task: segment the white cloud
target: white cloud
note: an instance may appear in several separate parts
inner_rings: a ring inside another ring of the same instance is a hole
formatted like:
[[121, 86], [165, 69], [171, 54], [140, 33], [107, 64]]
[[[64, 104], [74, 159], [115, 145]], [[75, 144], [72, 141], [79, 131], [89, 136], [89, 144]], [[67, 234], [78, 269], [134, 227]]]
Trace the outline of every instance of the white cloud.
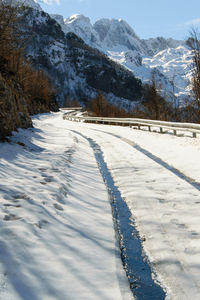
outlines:
[[178, 24], [176, 25], [177, 29], [181, 30], [185, 29], [184, 30], [187, 28], [191, 28], [194, 27], [194, 28], [198, 27], [196, 28], [200, 27], [200, 18], [195, 18], [197, 19], [193, 19], [184, 23]]
[[199, 26], [200, 24], [200, 18], [196, 18], [198, 19], [194, 19], [185, 23], [185, 26]]
[[40, 0], [36, 2], [43, 3], [48, 5], [52, 5], [54, 2], [58, 5], [60, 5], [60, 0]]

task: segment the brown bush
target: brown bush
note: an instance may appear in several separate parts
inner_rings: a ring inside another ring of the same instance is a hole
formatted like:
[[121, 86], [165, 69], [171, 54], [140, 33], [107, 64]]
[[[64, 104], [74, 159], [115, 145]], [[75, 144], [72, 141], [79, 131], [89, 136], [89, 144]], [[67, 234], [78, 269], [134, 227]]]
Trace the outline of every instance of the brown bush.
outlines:
[[21, 87], [24, 92], [24, 96], [27, 102], [29, 111], [31, 113], [36, 113], [48, 111], [52, 105], [52, 98], [56, 109], [55, 98], [55, 93], [53, 89], [50, 81], [45, 73], [41, 71], [36, 70], [32, 67], [30, 62], [25, 58], [24, 53], [24, 49], [25, 41], [23, 33], [20, 32], [20, 19], [19, 15], [20, 8], [11, 6], [12, 0], [8, 4], [0, 2], [0, 63], [0, 70], [8, 79], [11, 75], [19, 83]]
[[100, 117], [126, 117], [130, 116], [124, 109], [117, 107], [109, 103], [105, 97], [101, 94], [99, 93], [96, 98], [95, 98], [88, 103], [87, 108], [88, 111], [93, 113], [93, 115]]
[[76, 100], [66, 99], [64, 102], [63, 107], [80, 107], [81, 106], [78, 100]]

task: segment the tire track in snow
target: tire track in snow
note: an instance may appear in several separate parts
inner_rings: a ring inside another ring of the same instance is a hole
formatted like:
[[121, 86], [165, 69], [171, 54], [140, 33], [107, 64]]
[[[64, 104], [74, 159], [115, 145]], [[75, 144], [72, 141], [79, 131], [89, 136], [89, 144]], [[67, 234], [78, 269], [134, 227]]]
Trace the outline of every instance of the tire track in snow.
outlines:
[[[148, 262], [148, 258], [144, 256], [141, 239], [138, 232], [134, 226], [134, 221], [127, 205], [123, 199], [120, 192], [116, 186], [104, 160], [103, 154], [99, 145], [91, 139], [79, 132], [72, 130], [75, 134], [82, 136], [89, 142], [94, 152], [95, 157], [104, 181], [106, 185], [109, 195], [113, 216], [114, 226], [121, 253], [121, 259], [129, 281], [131, 290], [135, 298], [139, 300], [160, 300], [165, 299], [166, 294], [158, 283], [152, 279], [152, 270]], [[153, 274], [153, 277], [156, 278], [156, 274]]]
[[159, 157], [153, 154], [139, 145], [132, 141], [128, 139], [118, 135], [105, 131], [93, 129], [91, 129], [91, 130], [104, 133], [112, 136], [117, 138], [133, 147], [135, 149], [154, 161], [155, 162], [166, 168], [168, 170], [175, 174], [177, 176], [185, 181], [191, 185], [196, 189], [199, 191], [200, 191], [200, 182], [197, 182], [195, 181], [191, 178], [187, 176], [176, 168], [170, 165]]
[[[200, 183], [195, 181], [191, 178], [187, 176], [157, 156], [153, 154], [149, 151], [130, 140], [116, 134], [101, 130], [90, 128], [91, 132], [96, 132], [103, 133], [109, 136], [109, 135], [119, 140], [123, 143], [129, 144], [135, 151], [143, 155], [150, 161], [157, 164], [157, 168], [160, 168], [166, 171], [170, 171], [172, 176], [175, 175], [178, 181], [181, 178], [183, 186], [189, 184], [188, 188], [194, 188], [198, 191], [200, 191]], [[186, 265], [185, 261], [178, 256], [177, 247], [171, 240], [169, 235], [166, 241], [167, 245], [171, 248], [172, 253], [177, 258], [174, 260], [172, 260], [171, 265], [176, 266], [175, 269], [184, 273], [178, 276], [181, 278], [187, 274], [191, 273], [192, 265]], [[174, 224], [181, 228], [185, 229], [186, 232], [180, 232], [181, 236], [183, 234], [188, 235], [192, 235], [191, 239], [198, 239], [198, 235], [195, 230], [189, 231], [185, 225], [181, 220], [181, 222], [174, 218], [175, 219], [171, 219], [169, 225]], [[172, 285], [177, 290], [182, 290], [181, 297], [182, 298], [176, 297], [176, 292], [173, 291], [172, 296], [173, 294], [174, 299], [188, 299], [189, 294], [186, 289], [182, 289], [181, 285], [177, 281], [176, 283], [176, 278]], [[199, 284], [197, 279], [191, 281], [188, 288], [188, 290], [195, 288], [194, 295], [198, 297], [199, 294]], [[167, 237], [165, 230], [165, 226], [160, 226], [163, 234]], [[96, 141], [96, 137], [100, 138], [102, 136], [98, 135], [94, 138]], [[167, 260], [163, 262], [164, 264], [168, 264]], [[162, 219], [158, 218], [160, 219], [159, 223], [162, 224]], [[149, 209], [153, 210], [153, 205], [151, 208], [149, 205]], [[163, 264], [162, 263], [162, 259], [158, 264]], [[191, 280], [188, 277], [189, 282]], [[179, 291], [178, 296], [181, 292]], [[198, 201], [194, 203], [199, 203]], [[171, 293], [169, 286], [169, 291]], [[113, 149], [115, 154], [114, 147]], [[194, 299], [200, 299], [196, 298]]]

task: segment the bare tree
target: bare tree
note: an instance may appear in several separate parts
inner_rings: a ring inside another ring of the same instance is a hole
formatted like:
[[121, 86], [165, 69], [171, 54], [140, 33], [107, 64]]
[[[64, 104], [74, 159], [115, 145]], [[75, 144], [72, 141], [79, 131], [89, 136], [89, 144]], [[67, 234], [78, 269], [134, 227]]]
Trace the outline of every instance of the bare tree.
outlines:
[[169, 120], [171, 117], [171, 110], [170, 105], [160, 94], [161, 88], [157, 82], [156, 79], [154, 72], [152, 72], [152, 74], [151, 83], [149, 84], [144, 85], [144, 99], [143, 103], [145, 110], [146, 117], [151, 119], [160, 120]]
[[177, 121], [176, 122], [180, 120], [180, 105], [179, 100], [176, 94], [176, 90], [175, 81], [177, 75], [174, 72], [173, 74], [170, 81], [172, 87], [172, 91], [170, 93], [171, 102], [171, 106], [173, 111], [172, 113], [173, 115], [172, 117], [173, 121]]
[[9, 81], [9, 77], [12, 75], [23, 90], [29, 109], [32, 113], [32, 107], [36, 108], [33, 112], [37, 110], [37, 108], [44, 111], [49, 106], [53, 96], [55, 96], [55, 92], [50, 81], [48, 77], [45, 73], [40, 70], [36, 70], [32, 67], [30, 62], [26, 59], [24, 54], [25, 40], [24, 35], [20, 29], [20, 20], [21, 6], [13, 6], [12, 1], [8, 0], [0, 0], [0, 73], [4, 73], [7, 77], [7, 81]]
[[4, 57], [9, 57], [11, 53], [14, 49], [18, 48], [17, 43], [18, 45], [18, 37], [17, 39], [16, 34], [17, 30], [15, 33], [16, 26], [18, 22], [17, 12], [17, 8], [12, 6], [12, 2], [8, 3], [3, 1], [0, 1], [0, 45], [1, 43], [0, 51], [0, 55]]
[[196, 111], [196, 120], [199, 124], [200, 122], [200, 37], [198, 30], [194, 28], [192, 28], [190, 32], [190, 37], [187, 41], [187, 45], [192, 49], [193, 53], [193, 71], [192, 86], [194, 97], [194, 104]]

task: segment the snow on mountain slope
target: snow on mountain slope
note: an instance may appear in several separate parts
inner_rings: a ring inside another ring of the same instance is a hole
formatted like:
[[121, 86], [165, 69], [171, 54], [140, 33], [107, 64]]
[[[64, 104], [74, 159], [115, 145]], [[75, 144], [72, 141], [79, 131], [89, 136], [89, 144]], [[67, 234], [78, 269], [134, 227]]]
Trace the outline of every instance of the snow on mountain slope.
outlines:
[[170, 48], [176, 48], [182, 45], [185, 45], [185, 42], [183, 41], [175, 40], [171, 38], [166, 39], [162, 37], [159, 37], [155, 38], [151, 38], [144, 40], [141, 41], [144, 42], [148, 50], [148, 55], [152, 56], [163, 50]]
[[[123, 65], [133, 72], [136, 77], [140, 79], [144, 83], [148, 83], [152, 81], [152, 75], [153, 75], [156, 81], [157, 85], [161, 87], [161, 90], [163, 90], [163, 95], [164, 93], [166, 97], [165, 91], [167, 90], [168, 94], [168, 98], [170, 101], [170, 96], [173, 90], [173, 87], [169, 78], [162, 73], [158, 68], [152, 66], [152, 68], [149, 63], [144, 64], [142, 59], [148, 58], [145, 56], [144, 57], [140, 56], [139, 52], [130, 50], [126, 51], [118, 52], [115, 50], [108, 50], [107, 52], [110, 58]], [[149, 61], [152, 58], [148, 57]]]
[[116, 20], [117, 19], [108, 20], [110, 19], [102, 19], [98, 21], [93, 26], [97, 33], [99, 34], [103, 49], [108, 50], [114, 49], [118, 49], [118, 52], [120, 49], [124, 49], [135, 51], [137, 51], [142, 54], [145, 54], [145, 51], [141, 42], [141, 41], [134, 31], [124, 20], [120, 19]]
[[125, 21], [121, 19], [108, 19], [104, 18], [97, 21], [92, 25], [89, 18], [88, 18], [83, 15], [76, 14], [66, 19], [59, 15], [50, 15], [54, 18], [59, 22], [62, 27], [64, 33], [73, 32], [83, 39], [89, 45], [105, 51], [105, 52], [109, 51], [107, 50], [126, 51], [130, 50], [134, 52], [135, 51], [141, 55], [150, 55], [151, 56], [167, 48], [175, 48], [183, 44], [183, 41], [178, 41], [171, 39], [165, 39], [161, 37], [145, 40], [141, 40], [136, 34], [130, 25]]
[[32, 62], [36, 68], [40, 68], [47, 72], [52, 79], [56, 87], [57, 91], [59, 104], [62, 105], [67, 99], [77, 99], [85, 104], [97, 95], [98, 91], [102, 92], [108, 100], [115, 102], [121, 102], [121, 106], [127, 107], [127, 102], [134, 105], [134, 101], [141, 101], [143, 87], [140, 81], [134, 77], [133, 73], [120, 65], [115, 63], [111, 60], [103, 53], [85, 44], [84, 41], [72, 32], [65, 34], [62, 30], [58, 23], [47, 14], [36, 10], [28, 9], [24, 12], [22, 23], [22, 27], [26, 33], [30, 38], [26, 47], [26, 55], [32, 58]]
[[176, 48], [169, 48], [162, 51], [157, 54], [151, 58], [147, 57], [143, 59], [143, 65], [151, 69], [155, 68], [163, 74], [172, 81], [174, 81], [177, 96], [186, 96], [187, 92], [190, 93], [191, 89], [190, 84], [192, 76], [192, 62], [193, 60], [192, 55], [192, 51], [187, 48], [183, 46], [180, 46]]
[[115, 51], [108, 51], [110, 57], [125, 66], [129, 69], [133, 71], [134, 74], [144, 82], [149, 82], [152, 78], [152, 74], [154, 74], [157, 84], [161, 86], [161, 90], [163, 90], [166, 97], [166, 90], [168, 93], [168, 99], [170, 99], [170, 93], [176, 92], [174, 93], [179, 99], [181, 101], [188, 96], [190, 97], [191, 91], [192, 67], [192, 51], [184, 46], [179, 46], [176, 48], [168, 48], [164, 50], [159, 52], [152, 57], [148, 56], [141, 57], [139, 53], [131, 51], [132, 50], [119, 52]]
[[100, 47], [100, 43], [98, 35], [95, 30], [91, 24], [90, 19], [84, 16], [85, 15], [80, 15], [74, 14], [76, 15], [73, 15], [67, 19], [65, 19], [65, 24], [69, 26], [70, 30], [76, 34], [83, 39], [86, 43], [90, 45], [90, 46], [95, 45], [99, 47]]
[[[52, 15], [60, 24], [65, 33], [72, 31], [80, 37], [91, 46], [98, 49], [106, 54], [112, 59], [123, 65], [132, 71], [139, 78], [144, 82], [150, 82], [152, 78], [152, 72], [154, 73], [158, 86], [160, 86], [163, 93], [170, 101], [173, 90], [180, 99], [187, 95], [190, 90], [189, 82], [191, 75], [191, 52], [188, 50], [183, 41], [178, 41], [171, 38], [165, 39], [161, 37], [148, 39], [149, 40], [141, 40], [134, 31], [124, 20], [118, 19], [102, 19], [98, 21], [92, 26], [92, 25], [89, 19], [82, 15], [74, 15], [69, 18], [64, 20], [61, 16], [56, 15]], [[174, 77], [175, 88], [171, 82]]]
[[[150, 82], [152, 78], [152, 71], [158, 84], [164, 96], [171, 100], [172, 93], [175, 92], [176, 95], [180, 100], [191, 93], [190, 81], [191, 77], [191, 62], [192, 58], [191, 51], [188, 49], [183, 41], [178, 41], [171, 39], [165, 39], [161, 37], [145, 40], [141, 40], [134, 31], [124, 20], [106, 19], [102, 19], [98, 21], [93, 25], [91, 24], [90, 19], [82, 15], [75, 14], [66, 19], [59, 15], [51, 15], [61, 26], [62, 30], [66, 33], [73, 32], [82, 39], [87, 44], [94, 48], [96, 48], [103, 52], [115, 61], [125, 66], [144, 82]], [[38, 1], [28, 0], [24, 2], [36, 9], [40, 9]], [[175, 82], [173, 86], [172, 80]]]
[[66, 33], [71, 32], [75, 33], [78, 36], [87, 44], [92, 47], [101, 49], [102, 51], [98, 34], [93, 27], [91, 23], [89, 18], [88, 18], [83, 15], [76, 14], [66, 19], [65, 19], [60, 15], [56, 15], [52, 14], [51, 17], [55, 19], [61, 26], [62, 30]]
[[22, 0], [24, 1], [20, 0], [12, 0], [11, 3], [15, 5], [15, 4], [18, 5], [24, 4], [22, 5], [28, 6], [34, 9], [38, 10], [42, 10], [39, 4], [37, 3], [40, 1], [34, 0]]
[[[185, 89], [189, 91], [189, 81], [191, 73], [191, 52], [184, 46], [184, 42], [171, 39], [165, 39], [161, 37], [147, 40], [142, 40], [138, 37], [130, 26], [124, 20], [110, 20], [104, 19], [97, 21], [94, 25], [94, 27], [100, 36], [103, 47], [108, 55], [113, 59], [117, 61], [133, 71], [134, 74], [144, 82], [150, 82], [152, 77], [152, 71], [155, 75], [155, 79], [165, 95], [167, 90], [170, 100], [170, 95], [173, 91], [173, 84], [171, 84], [172, 77], [175, 76], [174, 82], [176, 95], [179, 97], [186, 94]], [[157, 59], [158, 64], [154, 63]], [[158, 61], [159, 57], [161, 61]]]

